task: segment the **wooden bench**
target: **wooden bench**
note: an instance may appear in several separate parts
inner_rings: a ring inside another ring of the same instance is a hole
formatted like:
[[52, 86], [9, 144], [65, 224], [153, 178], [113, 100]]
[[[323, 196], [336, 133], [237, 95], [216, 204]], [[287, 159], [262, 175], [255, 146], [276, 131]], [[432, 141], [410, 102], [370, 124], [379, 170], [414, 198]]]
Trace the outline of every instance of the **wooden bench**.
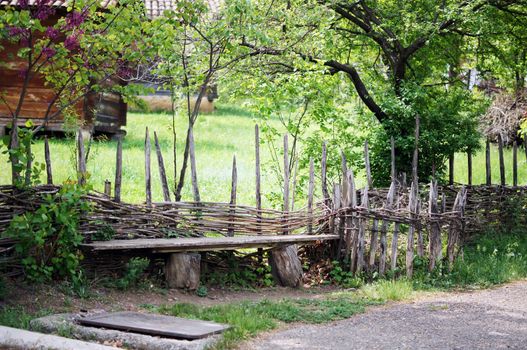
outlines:
[[249, 248], [272, 248], [271, 265], [274, 274], [277, 278], [279, 283], [286, 286], [297, 287], [301, 281], [302, 273], [302, 267], [297, 254], [296, 245], [314, 244], [317, 242], [339, 240], [339, 235], [281, 235], [271, 236], [267, 235], [255, 236], [215, 237], [138, 239], [122, 240], [98, 241], [83, 244], [82, 247], [96, 251], [148, 251], [154, 253], [166, 253], [170, 254], [166, 261], [165, 274], [169, 287], [195, 289], [199, 286], [201, 255], [196, 252], [226, 250], [233, 250]]

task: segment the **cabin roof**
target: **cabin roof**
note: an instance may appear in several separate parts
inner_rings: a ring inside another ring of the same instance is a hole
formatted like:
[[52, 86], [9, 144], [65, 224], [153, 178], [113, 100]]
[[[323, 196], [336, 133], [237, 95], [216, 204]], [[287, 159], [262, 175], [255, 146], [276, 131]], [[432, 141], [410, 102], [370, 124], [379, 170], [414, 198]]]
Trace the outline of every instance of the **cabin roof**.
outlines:
[[[145, 5], [146, 13], [148, 17], [153, 18], [162, 16], [164, 11], [169, 10], [176, 10], [177, 0], [143, 0]], [[217, 13], [219, 10], [221, 0], [205, 0], [211, 13]], [[0, 6], [17, 6], [23, 1], [19, 0], [0, 0]], [[51, 0], [53, 1], [49, 4], [54, 7], [67, 7], [67, 3], [72, 0]], [[106, 8], [117, 3], [117, 0], [101, 0], [99, 4], [100, 8]], [[28, 0], [29, 7], [37, 4], [38, 0]]]

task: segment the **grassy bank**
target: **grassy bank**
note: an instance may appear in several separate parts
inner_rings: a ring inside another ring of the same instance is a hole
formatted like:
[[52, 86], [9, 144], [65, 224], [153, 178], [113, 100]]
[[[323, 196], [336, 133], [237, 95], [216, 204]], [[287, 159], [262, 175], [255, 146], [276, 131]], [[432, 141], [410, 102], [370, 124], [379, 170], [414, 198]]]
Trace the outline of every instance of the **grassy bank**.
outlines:
[[[255, 119], [247, 112], [234, 106], [220, 105], [214, 113], [200, 116], [195, 127], [196, 152], [198, 171], [198, 179], [202, 200], [207, 201], [228, 201], [230, 197], [230, 186], [232, 159], [233, 155], [237, 156], [238, 176], [238, 203], [250, 205], [254, 204], [254, 131]], [[172, 143], [171, 116], [163, 113], [128, 113], [127, 133], [123, 145], [123, 181], [122, 194], [123, 200], [136, 203], [144, 201], [144, 137], [146, 127], [158, 133], [170, 184], [172, 187], [174, 177]], [[103, 191], [105, 179], [114, 180], [116, 141], [101, 140], [93, 144], [88, 165], [90, 176], [90, 182], [96, 190]], [[55, 183], [61, 183], [69, 178], [76, 178], [74, 142], [71, 138], [52, 138], [51, 143], [52, 163]], [[271, 192], [280, 193], [280, 187], [274, 175], [270, 173], [268, 163], [271, 158], [266, 146], [261, 148], [262, 166], [262, 190], [265, 195]], [[485, 161], [484, 148], [473, 156], [473, 184], [481, 184], [485, 182]], [[455, 181], [463, 183], [467, 182], [467, 163], [465, 154], [455, 154]], [[180, 166], [182, 157], [186, 132], [186, 124], [183, 117], [176, 120], [176, 128], [178, 136], [177, 149], [177, 159]], [[152, 156], [153, 196], [154, 200], [162, 200], [162, 195], [155, 152]], [[10, 173], [6, 155], [0, 153], [0, 184], [10, 184]], [[524, 151], [519, 149], [519, 180], [521, 184], [527, 184], [527, 169]], [[492, 164], [492, 177], [495, 184], [499, 181], [498, 149], [493, 145], [491, 154]], [[512, 149], [504, 149], [507, 183], [512, 184]], [[37, 161], [43, 162], [43, 140], [38, 140], [34, 147]], [[183, 191], [184, 200], [192, 200], [191, 189], [188, 180]], [[271, 206], [264, 194], [264, 206]], [[279, 122], [275, 121], [275, 126], [279, 128]], [[359, 178], [359, 184], [364, 180]], [[41, 178], [44, 182], [44, 173]]]
[[[198, 178], [202, 201], [229, 201], [232, 159], [236, 154], [238, 173], [238, 202], [244, 204], [254, 204], [254, 163], [254, 118], [248, 113], [233, 106], [220, 106], [216, 112], [199, 116], [197, 120], [194, 133], [195, 137]], [[144, 160], [144, 140], [146, 126], [150, 130], [153, 147], [153, 131], [157, 132], [162, 150], [170, 187], [174, 182], [172, 139], [172, 120], [170, 115], [162, 113], [129, 113], [123, 145], [123, 173], [122, 196], [124, 201], [137, 203], [145, 201]], [[116, 142], [103, 139], [93, 144], [87, 166], [90, 177], [90, 182], [96, 190], [103, 191], [104, 181], [108, 179], [113, 182], [115, 171]], [[52, 138], [50, 144], [54, 181], [57, 185], [70, 178], [76, 179], [74, 140], [70, 138]], [[182, 160], [186, 133], [186, 123], [183, 117], [178, 117], [176, 121], [177, 141], [177, 160], [179, 169]], [[157, 159], [153, 148], [152, 157], [152, 183], [154, 200], [163, 200], [157, 165]], [[11, 180], [6, 156], [0, 153], [0, 184], [8, 184]], [[273, 188], [274, 181], [264, 169], [262, 173], [262, 191], [279, 190], [280, 187]], [[37, 162], [44, 162], [44, 147], [43, 140], [38, 140], [34, 147]], [[185, 199], [191, 200], [192, 194], [188, 180], [182, 194]], [[261, 149], [262, 165], [270, 159], [266, 148]], [[190, 169], [185, 179], [189, 180]], [[44, 182], [45, 172], [40, 178]]]

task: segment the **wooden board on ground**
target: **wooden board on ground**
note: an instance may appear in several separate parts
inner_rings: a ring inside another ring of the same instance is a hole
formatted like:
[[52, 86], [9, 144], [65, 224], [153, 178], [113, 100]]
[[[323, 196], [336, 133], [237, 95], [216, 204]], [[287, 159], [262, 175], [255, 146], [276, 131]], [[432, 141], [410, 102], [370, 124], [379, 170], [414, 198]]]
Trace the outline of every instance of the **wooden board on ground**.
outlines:
[[318, 241], [336, 240], [340, 239], [338, 235], [297, 235], [263, 236], [257, 236], [212, 237], [154, 239], [141, 239], [98, 241], [81, 245], [84, 247], [99, 251], [106, 250], [131, 250], [144, 249], [162, 253], [223, 250], [233, 250], [245, 248], [252, 248], [275, 247], [294, 244], [312, 244]]
[[192, 320], [170, 316], [140, 313], [136, 312], [117, 312], [113, 313], [105, 313], [81, 318], [77, 319], [80, 324], [88, 326], [100, 327], [157, 336], [191, 340], [200, 339], [225, 331], [230, 326], [212, 322], [197, 320]]

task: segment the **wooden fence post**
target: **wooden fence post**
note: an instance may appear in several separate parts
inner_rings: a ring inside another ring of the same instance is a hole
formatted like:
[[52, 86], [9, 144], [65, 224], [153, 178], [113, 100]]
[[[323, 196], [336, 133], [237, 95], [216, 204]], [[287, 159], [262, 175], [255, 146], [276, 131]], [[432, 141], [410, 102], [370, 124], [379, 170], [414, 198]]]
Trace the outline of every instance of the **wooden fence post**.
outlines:
[[313, 199], [314, 193], [314, 163], [313, 158], [310, 158], [309, 176], [308, 193], [308, 199], [307, 208], [309, 219], [309, 224], [307, 228], [307, 233], [312, 235], [313, 231], [313, 205], [314, 197]]
[[[379, 223], [378, 219], [374, 218], [373, 220], [370, 238], [370, 248], [368, 265], [368, 269], [372, 270], [374, 266], [378, 243], [378, 229]], [[372, 181], [368, 142], [367, 139], [364, 144], [364, 157], [366, 173], [367, 180], [367, 184], [368, 188], [372, 188]]]
[[437, 220], [438, 208], [438, 199], [437, 182], [433, 179], [430, 184], [429, 201], [429, 217], [430, 223], [429, 230], [429, 255], [430, 253], [429, 262], [429, 271], [435, 270], [436, 264], [440, 262], [442, 258], [441, 254], [442, 250], [440, 224]]
[[116, 155], [116, 167], [115, 180], [114, 197], [114, 201], [116, 202], [120, 202], [121, 200], [121, 195], [122, 173], [122, 139], [120, 136], [118, 139]]
[[414, 244], [414, 237], [416, 226], [418, 226], [417, 219], [417, 211], [419, 200], [418, 195], [419, 191], [418, 184], [418, 153], [419, 131], [420, 121], [417, 115], [415, 123], [415, 141], [412, 165], [412, 183], [409, 204], [409, 209], [411, 213], [412, 222], [409, 229], [407, 242], [406, 257], [406, 267], [407, 277], [411, 278], [413, 274]]
[[46, 135], [44, 140], [45, 144], [45, 161], [46, 165], [47, 183], [48, 185], [52, 185], [53, 183], [52, 168], [50, 152], [49, 141], [47, 136]]
[[111, 182], [107, 179], [105, 180], [104, 189], [104, 193], [107, 198], [110, 198], [111, 196]]
[[84, 144], [82, 133], [83, 132], [79, 129], [77, 133], [77, 149], [78, 155], [77, 154], [78, 165], [78, 183], [83, 187], [86, 183], [86, 162]]
[[283, 197], [284, 226], [283, 234], [286, 235], [289, 233], [288, 225], [289, 205], [289, 188], [290, 178], [289, 163], [288, 136], [286, 133], [283, 138], [283, 147], [284, 157], [283, 161], [284, 171]]
[[516, 139], [513, 143], [513, 186], [516, 187], [518, 186], [518, 172], [517, 161], [518, 163], [517, 154], [517, 144]]
[[159, 172], [162, 188], [164, 200], [166, 202], [170, 202], [170, 190], [169, 190], [167, 178], [164, 163], [163, 157], [159, 142], [157, 135], [157, 134], [154, 130], [154, 140], [156, 151], [156, 152], [158, 163]]
[[503, 149], [503, 141], [500, 133], [498, 136], [498, 146], [499, 156], [500, 176], [500, 182], [501, 186], [505, 186], [506, 185], [505, 172], [504, 158]]
[[348, 212], [346, 216], [346, 233], [347, 237], [346, 248], [347, 253], [346, 260], [349, 255], [350, 257], [350, 270], [353, 272], [356, 266], [357, 240], [358, 231], [357, 228], [356, 216], [357, 198], [353, 172], [350, 167], [347, 172], [347, 183], [348, 189], [346, 202], [348, 206]]
[[[389, 223], [388, 219], [384, 219], [382, 223], [380, 235], [380, 250], [379, 271], [379, 275], [384, 276], [386, 268], [387, 239], [387, 234]], [[393, 208], [396, 189], [395, 181], [392, 181], [388, 192], [386, 201], [383, 207], [387, 210], [392, 210]]]
[[[257, 233], [258, 235], [262, 234], [261, 229], [262, 216], [261, 211], [262, 207], [261, 194], [261, 177], [260, 154], [260, 146], [259, 127], [256, 123], [255, 128], [255, 197], [257, 213]], [[257, 251], [258, 255], [258, 262], [261, 264], [263, 261], [263, 249], [259, 247]]]
[[333, 216], [333, 225], [334, 229], [333, 234], [338, 235], [340, 238], [338, 244], [334, 247], [336, 248], [335, 257], [338, 260], [341, 254], [340, 249], [341, 251], [341, 244], [343, 237], [343, 232], [341, 229], [342, 225], [341, 218], [339, 212], [342, 206], [342, 202], [341, 185], [337, 183], [333, 183], [333, 212], [335, 213]]
[[468, 185], [472, 185], [472, 154], [471, 150], [468, 150], [467, 153], [467, 166], [468, 170], [467, 174], [468, 178]]
[[487, 137], [486, 144], [485, 154], [486, 166], [486, 185], [489, 186], [490, 186], [492, 182], [491, 175], [492, 177], [491, 170], [491, 163], [490, 146], [490, 142], [488, 138]]
[[233, 224], [231, 224], [228, 230], [228, 236], [232, 237], [233, 235], [234, 237], [234, 228], [233, 223], [234, 225], [235, 219], [234, 215], [235, 213], [235, 208], [237, 200], [237, 173], [236, 156], [234, 155], [233, 157], [232, 170], [231, 186], [230, 207], [231, 207], [229, 212], [232, 216], [231, 221]]
[[144, 146], [145, 154], [145, 172], [146, 202], [147, 206], [151, 206], [152, 202], [151, 185], [151, 145], [148, 127], [147, 126], [145, 137], [145, 148]]
[[195, 154], [195, 145], [193, 133], [193, 127], [190, 127], [188, 133], [189, 131], [189, 154], [191, 169], [191, 180], [192, 184], [194, 201], [196, 202], [200, 202], [200, 196], [197, 177], [197, 168]]
[[[447, 245], [448, 267], [450, 272], [453, 266], [455, 254], [455, 247], [458, 242], [459, 234], [459, 223], [456, 219], [452, 219], [450, 223], [448, 233]], [[452, 212], [460, 212], [460, 208], [464, 190], [463, 186], [462, 188], [457, 194], [454, 202]]]
[[[365, 248], [365, 232], [368, 220], [368, 217], [364, 218], [361, 214], [359, 214], [358, 225], [358, 237], [357, 248], [356, 269], [356, 273], [360, 274], [365, 266], [364, 256]], [[361, 209], [369, 209], [369, 199], [368, 186], [367, 183], [362, 192], [361, 197]]]

